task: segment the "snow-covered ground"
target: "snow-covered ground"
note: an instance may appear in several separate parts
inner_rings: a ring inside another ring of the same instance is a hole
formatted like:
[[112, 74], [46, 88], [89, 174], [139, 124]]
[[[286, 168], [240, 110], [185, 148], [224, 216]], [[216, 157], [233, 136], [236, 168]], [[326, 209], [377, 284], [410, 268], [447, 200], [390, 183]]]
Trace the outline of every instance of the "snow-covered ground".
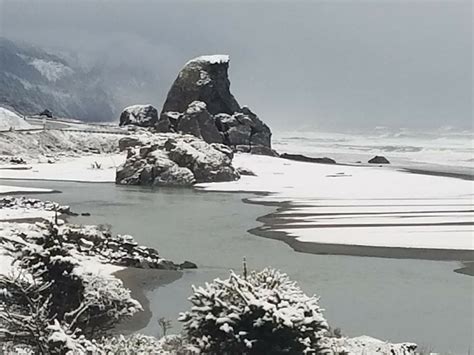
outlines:
[[7, 179], [25, 179], [48, 180], [87, 182], [115, 182], [115, 177], [116, 167], [122, 164], [125, 160], [125, 154], [101, 154], [99, 155], [91, 155], [74, 158], [75, 157], [64, 157], [57, 162], [52, 164], [48, 163], [40, 163], [28, 164], [22, 170], [16, 169], [8, 169], [12, 166], [4, 165], [0, 165], [0, 178]]
[[[12, 194], [21, 193], [46, 193], [54, 191], [50, 189], [24, 187], [8, 185], [0, 185], [0, 195]], [[0, 172], [0, 176], [2, 176], [1, 170]]]
[[264, 202], [290, 202], [289, 208], [274, 215], [275, 221], [269, 228], [274, 231], [282, 231], [302, 242], [330, 244], [431, 249], [451, 249], [474, 250], [473, 227], [473, 181], [443, 177], [413, 174], [397, 171], [388, 167], [362, 167], [316, 164], [291, 161], [278, 158], [245, 154], [237, 154], [234, 160], [234, 165], [251, 169], [257, 176], [243, 176], [240, 181], [197, 185], [207, 191], [238, 191], [269, 192], [271, 195], [254, 197], [253, 201]]
[[24, 208], [2, 208], [0, 211], [0, 222], [7, 221], [17, 220], [40, 219], [52, 220], [55, 214], [54, 211], [37, 210], [33, 210]]

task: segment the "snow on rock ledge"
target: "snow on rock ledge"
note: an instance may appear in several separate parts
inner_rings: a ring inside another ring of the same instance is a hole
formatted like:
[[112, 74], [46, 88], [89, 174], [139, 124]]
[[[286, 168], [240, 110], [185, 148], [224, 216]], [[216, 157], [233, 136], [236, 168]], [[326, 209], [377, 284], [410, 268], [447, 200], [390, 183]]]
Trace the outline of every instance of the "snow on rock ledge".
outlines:
[[126, 137], [120, 140], [119, 145], [121, 150], [128, 150], [126, 162], [117, 169], [116, 178], [116, 184], [137, 185], [191, 186], [196, 182], [212, 182], [237, 180], [240, 176], [231, 164], [233, 153], [228, 147], [221, 144], [209, 144], [191, 135], [183, 135], [170, 133], [164, 134], [143, 134], [132, 137]]
[[220, 55], [216, 54], [218, 55], [206, 55], [200, 56], [190, 60], [185, 64], [187, 65], [193, 62], [206, 62], [210, 64], [218, 64], [227, 63], [231, 60], [230, 59], [229, 55]]

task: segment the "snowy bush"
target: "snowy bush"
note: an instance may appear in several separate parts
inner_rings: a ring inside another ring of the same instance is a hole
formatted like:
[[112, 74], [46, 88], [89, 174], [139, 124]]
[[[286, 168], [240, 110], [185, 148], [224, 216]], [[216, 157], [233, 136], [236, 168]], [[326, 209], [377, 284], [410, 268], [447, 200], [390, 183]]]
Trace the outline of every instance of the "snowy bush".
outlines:
[[260, 272], [252, 272], [246, 278], [231, 272], [230, 278], [225, 280], [217, 279], [203, 287], [193, 288], [194, 294], [189, 298], [193, 305], [190, 311], [182, 313], [179, 320], [184, 322], [184, 333], [188, 341], [203, 353], [210, 354], [315, 354], [322, 350], [323, 333], [327, 330], [327, 323], [318, 304], [318, 298], [305, 295], [295, 282], [290, 281], [287, 275], [273, 269], [265, 269]]
[[76, 260], [64, 246], [56, 225], [50, 225], [48, 232], [36, 238], [36, 244], [25, 244], [18, 248], [17, 262], [20, 267], [16, 273], [0, 277], [0, 342], [8, 341], [31, 346], [39, 353], [55, 353], [62, 354], [72, 350], [76, 351], [90, 345], [86, 340], [101, 337], [116, 324], [141, 309], [140, 304], [130, 297], [130, 290], [124, 289], [120, 280], [110, 277], [81, 273]]
[[121, 280], [112, 277], [108, 277], [86, 274], [82, 275], [85, 286], [81, 308], [85, 310], [79, 317], [78, 326], [82, 329], [83, 333], [87, 335], [91, 338], [105, 333], [116, 325], [120, 321], [128, 318], [142, 309], [140, 303], [132, 298], [129, 290], [124, 288]]

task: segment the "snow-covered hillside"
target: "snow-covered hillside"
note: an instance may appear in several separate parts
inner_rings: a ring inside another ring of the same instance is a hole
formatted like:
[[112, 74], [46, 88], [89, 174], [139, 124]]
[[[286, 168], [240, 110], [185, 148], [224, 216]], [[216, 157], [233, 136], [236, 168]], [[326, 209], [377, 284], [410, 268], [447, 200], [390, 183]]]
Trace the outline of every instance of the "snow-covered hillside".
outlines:
[[16, 130], [17, 129], [25, 129], [32, 128], [30, 124], [27, 123], [24, 119], [14, 112], [5, 108], [0, 107], [0, 131], [3, 131], [12, 129]]
[[0, 37], [0, 105], [5, 105], [13, 108], [22, 114], [37, 114], [48, 108], [55, 117], [72, 118], [90, 122], [117, 121], [121, 108], [137, 102], [154, 102], [159, 95], [162, 86], [154, 71], [128, 61], [124, 63], [112, 63], [106, 59], [93, 63], [79, 60], [78, 53], [45, 49], [22, 44]]
[[109, 90], [100, 79], [98, 74], [71, 64], [58, 56], [37, 48], [18, 44], [0, 37], [0, 104], [10, 107], [23, 114], [37, 114], [46, 109], [52, 111], [55, 116], [75, 118], [87, 121], [111, 121], [115, 119], [117, 114], [116, 109], [117, 105]]

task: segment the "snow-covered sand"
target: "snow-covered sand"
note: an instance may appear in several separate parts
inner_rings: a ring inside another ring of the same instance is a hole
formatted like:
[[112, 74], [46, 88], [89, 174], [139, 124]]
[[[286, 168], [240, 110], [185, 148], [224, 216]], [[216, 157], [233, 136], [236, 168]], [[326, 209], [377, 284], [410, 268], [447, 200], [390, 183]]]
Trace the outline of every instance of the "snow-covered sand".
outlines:
[[268, 234], [272, 232], [282, 232], [300, 242], [337, 245], [365, 246], [391, 248], [408, 248], [474, 251], [473, 224], [473, 182], [453, 178], [413, 174], [394, 170], [387, 167], [360, 167], [337, 165], [328, 165], [298, 162], [276, 158], [243, 154], [237, 154], [234, 160], [234, 165], [251, 169], [257, 176], [243, 176], [240, 181], [197, 185], [208, 191], [235, 191], [266, 192], [270, 194], [253, 198], [253, 202], [266, 203], [285, 203], [287, 208], [272, 215], [272, 223], [261, 228]]
[[[0, 185], [0, 195], [10, 194], [25, 193], [46, 193], [53, 192], [53, 190], [49, 189], [24, 187], [8, 185]], [[2, 176], [1, 169], [0, 171], [0, 176]]]
[[[53, 164], [45, 163], [36, 163], [27, 165], [26, 168], [31, 168], [22, 170], [14, 169], [7, 169], [0, 167], [0, 179], [25, 179], [48, 180], [66, 181], [89, 182], [115, 182], [115, 177], [116, 167], [125, 161], [125, 154], [103, 154], [99, 155], [95, 154], [76, 158], [71, 157], [63, 158], [59, 161]], [[95, 167], [98, 163], [100, 168]]]
[[36, 210], [24, 208], [0, 208], [0, 222], [5, 221], [31, 220], [42, 219], [48, 220], [52, 220], [55, 214], [54, 211]]

